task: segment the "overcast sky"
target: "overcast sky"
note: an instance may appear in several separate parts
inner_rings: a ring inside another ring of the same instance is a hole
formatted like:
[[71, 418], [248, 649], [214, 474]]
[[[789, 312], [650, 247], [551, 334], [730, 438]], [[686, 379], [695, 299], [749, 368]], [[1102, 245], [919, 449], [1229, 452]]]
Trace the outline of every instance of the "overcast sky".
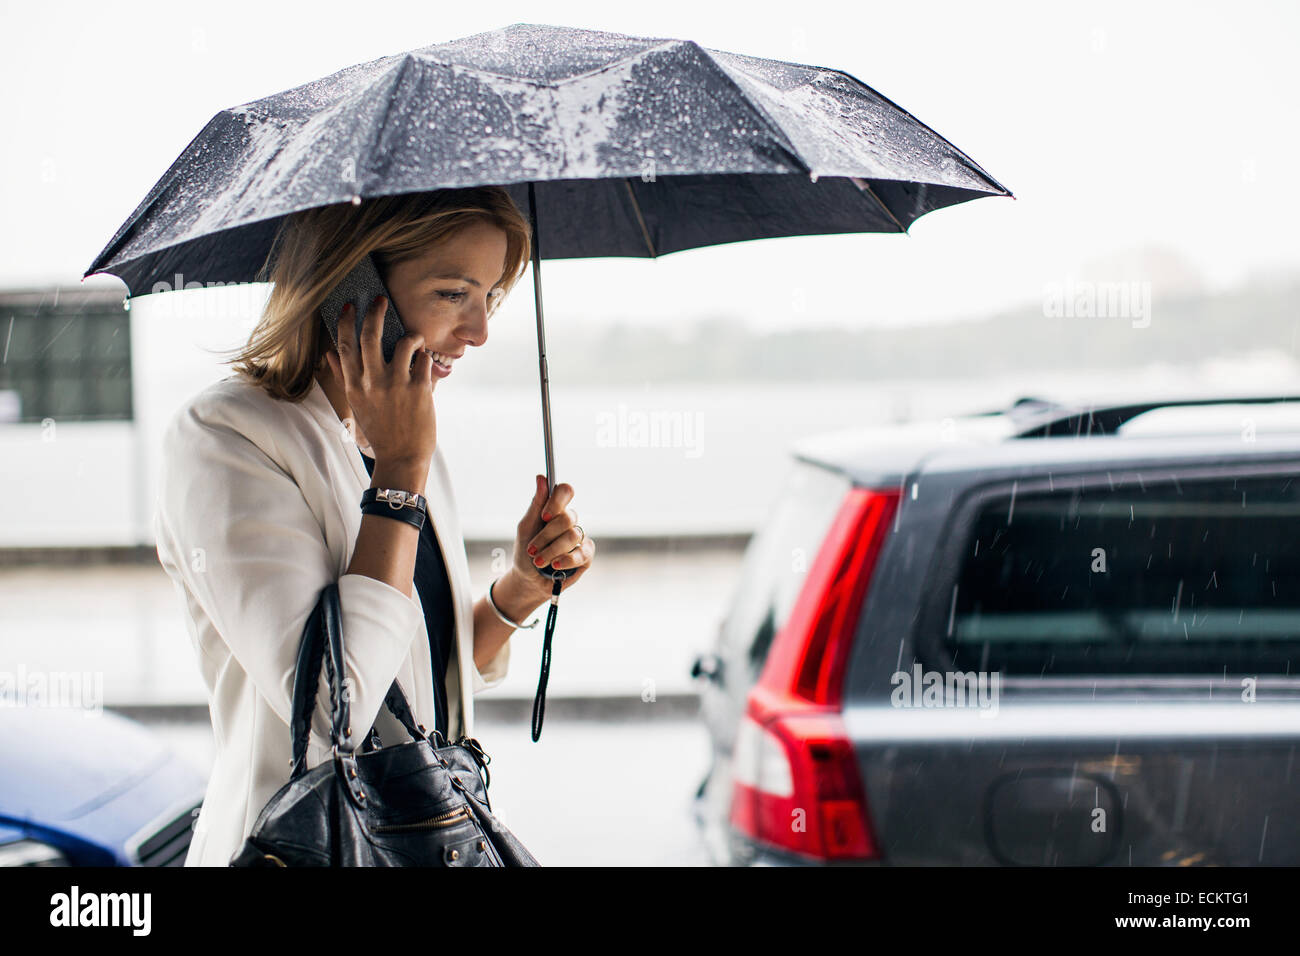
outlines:
[[[849, 72], [933, 127], [1014, 192], [1017, 199], [988, 198], [926, 215], [904, 236], [864, 235], [765, 240], [673, 254], [658, 260], [567, 260], [544, 264], [548, 314], [647, 322], [723, 313], [768, 329], [806, 323], [859, 325], [967, 317], [1043, 298], [1046, 286], [1074, 277], [1131, 278], [1133, 249], [1160, 253], [1167, 269], [1213, 289], [1300, 266], [1300, 245], [1293, 232], [1300, 195], [1293, 185], [1300, 112], [1295, 51], [1300, 42], [1300, 5], [1293, 2], [1146, 3], [866, 2], [744, 6], [667, 2], [621, 5], [592, 2], [459, 4], [226, 2], [216, 6], [171, 3], [4, 3], [0, 35], [1, 196], [6, 220], [0, 236], [0, 285], [74, 282], [165, 170], [215, 112], [292, 87], [357, 62], [522, 21], [691, 39], [706, 47], [820, 65]], [[532, 296], [523, 285], [503, 308], [531, 320]]]

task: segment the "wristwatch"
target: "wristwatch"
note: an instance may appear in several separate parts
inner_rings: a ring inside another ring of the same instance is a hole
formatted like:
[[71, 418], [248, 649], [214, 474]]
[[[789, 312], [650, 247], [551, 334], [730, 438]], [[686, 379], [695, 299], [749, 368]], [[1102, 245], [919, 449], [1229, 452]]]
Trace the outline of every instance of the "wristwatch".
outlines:
[[370, 488], [363, 493], [360, 506], [362, 513], [384, 516], [407, 521], [418, 529], [422, 528], [428, 514], [426, 498], [418, 493], [396, 489], [380, 488]]

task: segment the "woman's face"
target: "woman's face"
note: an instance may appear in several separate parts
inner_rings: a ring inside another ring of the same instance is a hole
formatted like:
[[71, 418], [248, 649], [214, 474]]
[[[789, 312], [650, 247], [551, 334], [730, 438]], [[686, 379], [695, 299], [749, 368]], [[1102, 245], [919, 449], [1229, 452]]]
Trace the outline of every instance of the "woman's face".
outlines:
[[470, 346], [482, 346], [488, 338], [488, 308], [502, 292], [498, 286], [506, 269], [507, 238], [505, 232], [490, 222], [476, 221], [420, 257], [395, 265], [385, 281], [407, 333], [423, 335], [425, 348], [436, 354], [431, 377], [434, 383], [450, 374], [454, 364]]

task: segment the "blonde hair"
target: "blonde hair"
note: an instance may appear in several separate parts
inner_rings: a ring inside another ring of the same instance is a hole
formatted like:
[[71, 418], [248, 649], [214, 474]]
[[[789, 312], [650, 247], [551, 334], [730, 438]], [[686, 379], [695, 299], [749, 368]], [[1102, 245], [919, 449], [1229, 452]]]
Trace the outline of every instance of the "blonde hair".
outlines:
[[489, 314], [493, 313], [521, 276], [531, 256], [531, 226], [503, 187], [486, 186], [379, 197], [354, 205], [350, 201], [288, 215], [281, 224], [256, 281], [274, 283], [265, 307], [246, 344], [224, 364], [277, 399], [299, 402], [310, 392], [314, 373], [333, 343], [318, 313], [328, 294], [368, 254], [373, 254], [381, 275], [386, 278], [394, 265], [421, 256], [465, 226], [482, 220], [500, 227], [507, 235], [506, 268], [498, 286], [502, 291], [490, 301]]

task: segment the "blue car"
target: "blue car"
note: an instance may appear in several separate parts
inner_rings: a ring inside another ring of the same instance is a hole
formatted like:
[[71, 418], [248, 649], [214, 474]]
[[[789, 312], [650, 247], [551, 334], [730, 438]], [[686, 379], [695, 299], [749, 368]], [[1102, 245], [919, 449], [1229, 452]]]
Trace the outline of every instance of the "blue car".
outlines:
[[141, 724], [106, 710], [0, 705], [0, 831], [0, 866], [182, 866], [191, 840], [193, 823], [203, 799], [206, 778]]

